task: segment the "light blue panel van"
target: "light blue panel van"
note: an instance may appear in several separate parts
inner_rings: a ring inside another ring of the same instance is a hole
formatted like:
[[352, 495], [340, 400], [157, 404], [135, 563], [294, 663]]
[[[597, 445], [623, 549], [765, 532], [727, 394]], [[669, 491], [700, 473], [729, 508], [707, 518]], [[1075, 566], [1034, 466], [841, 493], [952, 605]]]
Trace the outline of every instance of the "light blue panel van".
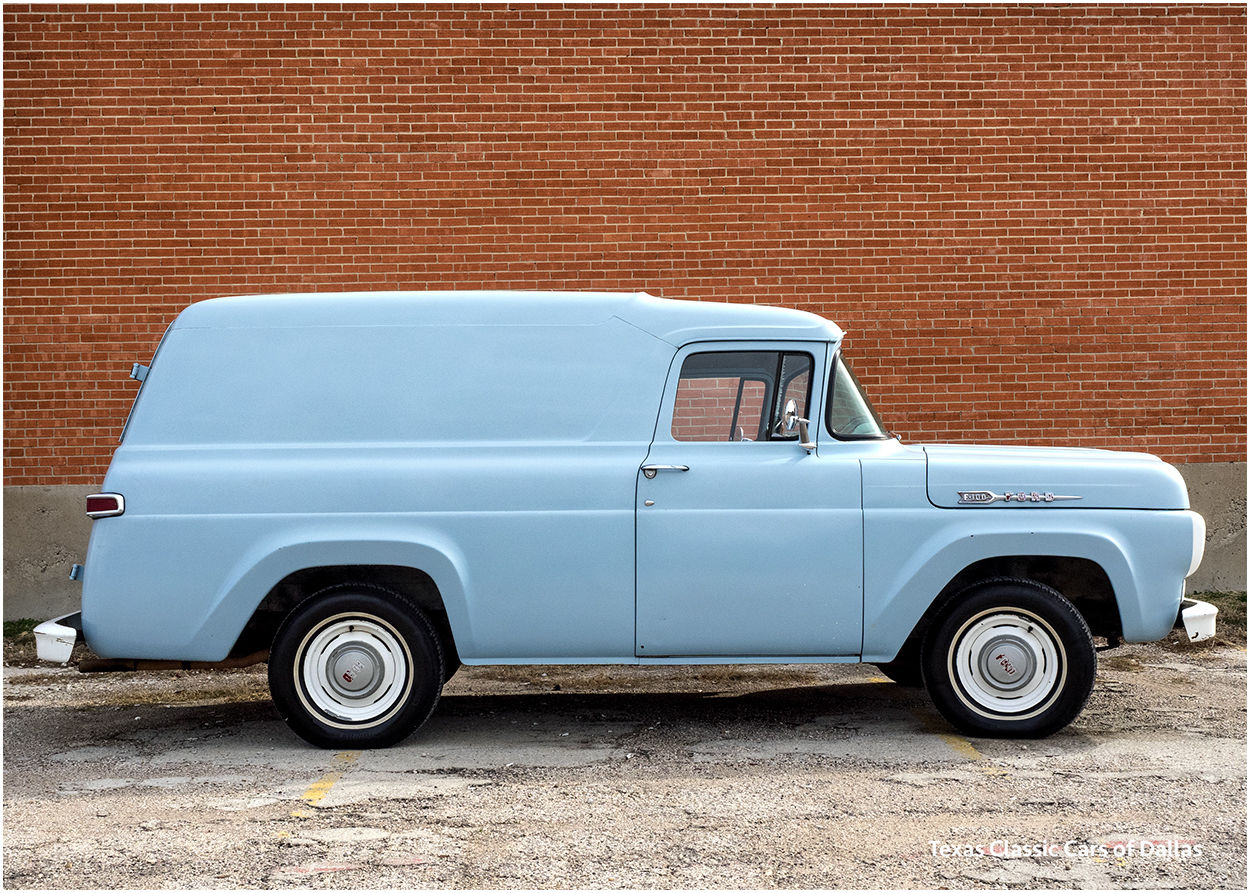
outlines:
[[226, 298], [193, 304], [171, 324], [150, 367], [135, 366], [141, 388], [104, 483], [86, 507], [95, 521], [84, 569], [82, 612], [38, 629], [43, 656], [64, 661], [79, 633], [102, 657], [211, 663], [269, 659], [270, 690], [294, 731], [321, 747], [367, 747], [393, 744], [425, 722], [444, 684], [460, 664], [873, 662], [902, 684], [925, 684], [940, 711], [959, 728], [981, 735], [1043, 736], [1069, 723], [1085, 704], [1096, 670], [1094, 638], [1148, 642], [1183, 622], [1194, 639], [1214, 634], [1214, 608], [1182, 599], [1184, 580], [1201, 561], [1205, 530], [1175, 469], [1148, 455], [1090, 450], [908, 446], [889, 435], [842, 356], [840, 328], [812, 314], [779, 308], [662, 300], [643, 294], [447, 292], [284, 295]]

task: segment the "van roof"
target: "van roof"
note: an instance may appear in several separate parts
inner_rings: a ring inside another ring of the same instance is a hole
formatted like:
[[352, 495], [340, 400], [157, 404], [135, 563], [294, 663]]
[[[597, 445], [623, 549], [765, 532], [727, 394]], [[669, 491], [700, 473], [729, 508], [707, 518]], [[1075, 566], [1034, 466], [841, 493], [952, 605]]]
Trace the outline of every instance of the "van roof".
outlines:
[[615, 317], [675, 346], [705, 340], [793, 339], [839, 341], [843, 334], [841, 328], [817, 315], [798, 310], [768, 306], [664, 299], [641, 293], [486, 291], [465, 290], [279, 294], [218, 298], [195, 303], [182, 312], [175, 324], [176, 328], [279, 328], [321, 326], [575, 326], [600, 325]]

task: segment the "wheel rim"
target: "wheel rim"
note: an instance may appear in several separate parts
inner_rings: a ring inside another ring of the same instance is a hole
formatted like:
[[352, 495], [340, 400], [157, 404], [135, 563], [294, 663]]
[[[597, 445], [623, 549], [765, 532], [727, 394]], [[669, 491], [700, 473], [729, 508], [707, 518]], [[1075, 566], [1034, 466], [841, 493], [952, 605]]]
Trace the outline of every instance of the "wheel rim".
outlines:
[[405, 640], [389, 623], [373, 615], [341, 614], [323, 620], [305, 635], [296, 653], [295, 674], [300, 700], [323, 722], [339, 728], [367, 728], [384, 722], [396, 713], [408, 699], [413, 677], [411, 654]]
[[1061, 691], [1066, 678], [1066, 654], [1061, 640], [1052, 627], [1037, 615], [1022, 610], [1000, 608], [980, 613], [966, 621], [953, 638], [948, 654], [950, 672], [958, 695], [970, 709], [983, 716], [1000, 719], [1021, 720], [1034, 716], [1048, 708]]

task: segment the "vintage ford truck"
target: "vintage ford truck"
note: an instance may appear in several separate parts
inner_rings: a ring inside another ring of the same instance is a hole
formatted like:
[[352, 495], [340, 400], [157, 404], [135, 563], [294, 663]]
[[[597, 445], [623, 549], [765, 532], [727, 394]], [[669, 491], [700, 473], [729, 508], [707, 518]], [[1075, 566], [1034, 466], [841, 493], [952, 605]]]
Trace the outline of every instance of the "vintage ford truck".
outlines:
[[93, 527], [82, 579], [82, 611], [39, 627], [42, 656], [64, 662], [79, 635], [104, 658], [214, 662], [267, 659], [272, 698], [292, 730], [320, 747], [379, 747], [401, 740], [430, 717], [446, 679], [462, 664], [643, 664], [871, 662], [902, 683], [924, 683], [939, 711], [956, 727], [975, 735], [1045, 736], [1068, 724], [1082, 710], [1096, 675], [1095, 635], [1113, 643], [1157, 640], [1182, 623], [1194, 639], [1214, 634], [1214, 607], [1183, 599], [1184, 582], [1202, 560], [1205, 528], [1176, 469], [1150, 455], [1087, 449], [906, 445], [889, 435], [842, 356], [843, 331], [817, 315], [781, 308], [668, 300], [641, 294], [449, 292], [276, 295], [216, 299], [190, 305], [169, 327], [150, 366], [134, 366], [140, 388], [101, 491], [86, 500]]

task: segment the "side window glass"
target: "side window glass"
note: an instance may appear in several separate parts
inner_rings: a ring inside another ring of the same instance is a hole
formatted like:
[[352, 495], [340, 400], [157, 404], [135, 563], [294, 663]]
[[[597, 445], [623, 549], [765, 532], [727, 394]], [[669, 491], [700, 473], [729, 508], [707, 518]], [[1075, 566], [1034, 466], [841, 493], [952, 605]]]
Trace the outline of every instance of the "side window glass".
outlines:
[[[801, 415], [806, 413], [809, 399], [812, 359], [808, 354], [771, 351], [728, 351], [691, 354], [683, 363], [677, 389], [670, 435], [678, 441], [752, 441], [769, 439], [787, 399], [795, 399]], [[783, 435], [773, 435], [772, 439], [781, 439]]]
[[766, 387], [763, 381], [734, 377], [703, 378], [699, 377], [682, 378], [679, 382], [672, 428], [672, 437], [678, 441], [757, 440], [765, 404], [764, 398]]

